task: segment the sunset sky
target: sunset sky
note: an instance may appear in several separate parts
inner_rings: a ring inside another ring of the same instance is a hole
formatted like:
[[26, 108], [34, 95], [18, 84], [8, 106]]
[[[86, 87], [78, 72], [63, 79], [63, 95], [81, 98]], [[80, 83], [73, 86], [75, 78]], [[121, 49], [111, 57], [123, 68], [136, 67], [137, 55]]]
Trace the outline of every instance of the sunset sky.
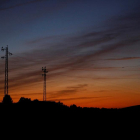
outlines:
[[[120, 108], [135, 105], [140, 105], [140, 0], [0, 0], [0, 47], [5, 47], [8, 45], [9, 52], [13, 53], [13, 55], [9, 57], [9, 94], [16, 103], [22, 97], [31, 98], [31, 100], [37, 99], [41, 101], [43, 100], [43, 86], [42, 67], [46, 67], [49, 72], [47, 74], [46, 95], [48, 101], [59, 101], [68, 106], [74, 104], [81, 107]], [[0, 102], [2, 101], [4, 94], [4, 83], [5, 61], [4, 59], [0, 59]], [[0, 57], [4, 56], [5, 52], [0, 51]]]

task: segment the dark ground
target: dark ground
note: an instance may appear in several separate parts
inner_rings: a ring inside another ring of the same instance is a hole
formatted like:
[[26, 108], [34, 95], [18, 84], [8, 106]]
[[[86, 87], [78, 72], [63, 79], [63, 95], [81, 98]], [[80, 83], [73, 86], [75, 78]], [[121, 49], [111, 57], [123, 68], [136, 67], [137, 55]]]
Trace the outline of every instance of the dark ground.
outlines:
[[[67, 137], [64, 137], [67, 139], [75, 134], [83, 138], [84, 134], [88, 140], [87, 136], [90, 135], [90, 138], [94, 137], [96, 134], [96, 138], [99, 139], [99, 137], [112, 137], [112, 133], [114, 138], [117, 136], [121, 137], [121, 131], [124, 135], [126, 129], [130, 130], [139, 130], [139, 123], [140, 123], [139, 119], [140, 105], [119, 109], [111, 109], [101, 108], [103, 109], [95, 108], [77, 107], [76, 105], [72, 105], [69, 107], [59, 102], [49, 102], [35, 101], [23, 100], [17, 103], [10, 103], [8, 104], [0, 103], [1, 128], [5, 131], [11, 131], [15, 133], [20, 132], [20, 136], [25, 135], [28, 133], [31, 134], [36, 138], [36, 134], [37, 135], [45, 137], [44, 135], [51, 135], [52, 138], [55, 137], [59, 138], [67, 134]], [[127, 137], [130, 134], [127, 130]], [[13, 129], [16, 128], [16, 131]]]

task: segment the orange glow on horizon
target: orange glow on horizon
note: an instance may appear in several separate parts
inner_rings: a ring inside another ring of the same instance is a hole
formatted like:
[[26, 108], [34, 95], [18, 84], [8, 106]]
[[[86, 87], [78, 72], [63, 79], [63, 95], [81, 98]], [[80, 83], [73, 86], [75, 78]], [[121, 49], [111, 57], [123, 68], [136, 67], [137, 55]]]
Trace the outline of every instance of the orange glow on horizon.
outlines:
[[[120, 90], [116, 90], [116, 86], [114, 89], [113, 87], [109, 90], [107, 87], [102, 90], [98, 90], [98, 88], [93, 89], [89, 87], [88, 86], [88, 90], [78, 91], [77, 90], [74, 94], [72, 91], [72, 94], [63, 92], [62, 93], [56, 92], [54, 91], [61, 91], [61, 89], [59, 86], [55, 89], [53, 88], [52, 92], [49, 88], [47, 91], [47, 100], [50, 101], [54, 101], [58, 102], [59, 101], [68, 106], [75, 104], [76, 106], [85, 107], [89, 107], [108, 108], [121, 108], [140, 104], [140, 97], [138, 93], [138, 90], [134, 95], [132, 90], [131, 92], [130, 88], [129, 87], [127, 91], [125, 87], [122, 91]], [[36, 90], [32, 90], [29, 88], [28, 88], [25, 90], [22, 89], [21, 92], [19, 89], [18, 93], [14, 90], [9, 93], [12, 98], [14, 103], [18, 102], [21, 97], [29, 98], [32, 100], [37, 99], [40, 101], [44, 100], [43, 99], [43, 90], [39, 90], [42, 88], [42, 84], [41, 83], [39, 87], [39, 84], [37, 89], [36, 85], [33, 89], [36, 87]], [[3, 98], [1, 95], [1, 102]], [[69, 89], [73, 88], [74, 87], [70, 87]]]

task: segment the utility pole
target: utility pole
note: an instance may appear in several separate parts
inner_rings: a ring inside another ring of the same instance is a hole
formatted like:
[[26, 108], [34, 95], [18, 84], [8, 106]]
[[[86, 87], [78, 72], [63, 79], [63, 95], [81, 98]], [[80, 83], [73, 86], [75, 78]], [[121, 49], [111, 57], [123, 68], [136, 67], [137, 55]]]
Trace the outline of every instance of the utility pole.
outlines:
[[6, 56], [0, 57], [4, 59], [5, 57], [5, 82], [4, 91], [4, 95], [8, 95], [8, 55], [12, 55], [12, 53], [8, 52], [8, 44], [7, 47], [3, 48], [2, 46], [1, 51], [4, 51], [5, 49], [5, 55]]
[[43, 93], [43, 101], [46, 101], [46, 73], [48, 73], [48, 71], [46, 71], [46, 67], [43, 68], [42, 66], [42, 71], [45, 73], [41, 75], [44, 76], [44, 80]]

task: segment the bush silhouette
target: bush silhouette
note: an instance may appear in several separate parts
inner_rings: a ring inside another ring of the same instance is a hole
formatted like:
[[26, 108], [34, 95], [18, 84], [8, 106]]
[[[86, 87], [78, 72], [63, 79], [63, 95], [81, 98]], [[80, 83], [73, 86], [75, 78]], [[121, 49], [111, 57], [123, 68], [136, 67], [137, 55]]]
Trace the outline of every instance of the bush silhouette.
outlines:
[[38, 101], [40, 100], [37, 99], [33, 100], [33, 102], [40, 102]]
[[10, 95], [5, 95], [3, 98], [3, 99], [2, 103], [7, 104], [12, 104], [13, 102], [12, 97], [11, 99]]
[[72, 109], [76, 109], [78, 107], [74, 104], [69, 107]]
[[20, 103], [30, 103], [32, 101], [30, 100], [32, 99], [28, 98], [21, 97], [19, 101], [17, 102]]

